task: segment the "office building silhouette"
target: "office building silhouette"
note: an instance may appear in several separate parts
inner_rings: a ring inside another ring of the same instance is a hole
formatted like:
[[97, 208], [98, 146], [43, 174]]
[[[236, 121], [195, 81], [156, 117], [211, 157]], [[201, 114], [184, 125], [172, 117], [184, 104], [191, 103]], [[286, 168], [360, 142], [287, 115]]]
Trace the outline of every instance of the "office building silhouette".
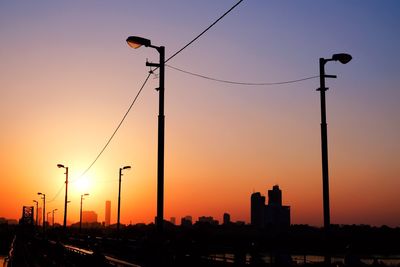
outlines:
[[92, 211], [82, 211], [82, 223], [96, 223], [98, 218], [98, 216], [96, 212]]
[[111, 201], [107, 200], [105, 203], [105, 225], [106, 227], [110, 225], [111, 217]]
[[268, 190], [268, 205], [265, 205], [265, 196], [263, 196], [258, 192], [253, 193], [251, 196], [251, 225], [252, 225], [258, 228], [273, 227], [286, 227], [290, 226], [290, 206], [282, 206], [282, 191], [280, 190], [278, 185], [274, 185], [272, 190]]

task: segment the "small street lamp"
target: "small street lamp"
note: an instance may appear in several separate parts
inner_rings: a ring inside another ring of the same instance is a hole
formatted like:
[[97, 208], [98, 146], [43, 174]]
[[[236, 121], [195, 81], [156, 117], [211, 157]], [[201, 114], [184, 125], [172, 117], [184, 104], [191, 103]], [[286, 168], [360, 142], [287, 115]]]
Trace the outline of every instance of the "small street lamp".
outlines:
[[59, 210], [57, 209], [53, 209], [52, 212], [52, 225], [54, 228], [54, 219], [55, 213], [54, 215], [55, 211]]
[[46, 199], [45, 201], [46, 195], [44, 193], [38, 192], [37, 194], [42, 196], [43, 202], [43, 217], [42, 215], [43, 219], [43, 237], [45, 237], [45, 229], [46, 231], [45, 222], [45, 207]]
[[131, 166], [124, 166], [124, 167], [119, 169], [119, 184], [118, 199], [118, 203], [117, 220], [117, 231], [119, 234], [120, 224], [120, 204], [121, 188], [121, 183], [122, 171], [127, 169], [131, 169]]
[[82, 224], [82, 203], [85, 195], [86, 196], [90, 196], [88, 195], [90, 194], [86, 193], [81, 195], [80, 208], [80, 221], [79, 232], [81, 232]]
[[157, 89], [159, 92], [159, 104], [158, 127], [158, 155], [157, 178], [157, 210], [156, 225], [158, 233], [162, 233], [163, 229], [164, 213], [164, 150], [165, 128], [164, 101], [164, 94], [165, 58], [165, 46], [156, 46], [152, 45], [150, 40], [141, 37], [135, 36], [129, 36], [126, 41], [129, 46], [135, 49], [139, 48], [141, 46], [150, 47], [156, 49], [159, 53], [160, 56], [159, 63], [152, 63], [146, 62], [146, 66], [154, 67], [158, 67], [160, 69], [159, 78], [159, 88]]
[[67, 217], [67, 213], [68, 195], [68, 167], [67, 167], [62, 164], [57, 164], [57, 167], [60, 168], [65, 168], [66, 170], [65, 174], [66, 174], [65, 189], [65, 193], [64, 210], [64, 215], [63, 228], [66, 229]]
[[49, 214], [53, 213], [50, 211], [51, 212], [47, 212], [47, 216], [46, 219], [47, 217], [47, 222], [49, 225], [50, 227], [49, 218]]

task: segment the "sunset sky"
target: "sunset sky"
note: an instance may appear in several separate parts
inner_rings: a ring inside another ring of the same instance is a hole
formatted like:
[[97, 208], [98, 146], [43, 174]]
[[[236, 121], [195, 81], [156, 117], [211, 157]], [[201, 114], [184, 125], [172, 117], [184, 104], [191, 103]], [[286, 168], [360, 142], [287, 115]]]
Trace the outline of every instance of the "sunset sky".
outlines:
[[[46, 193], [48, 211], [57, 208], [56, 221], [62, 223], [64, 196], [64, 170], [55, 166], [60, 163], [69, 167], [70, 177], [68, 221], [78, 222], [80, 193], [91, 194], [84, 201], [84, 209], [98, 212], [100, 222], [104, 220], [105, 200], [112, 201], [112, 223], [116, 222], [119, 167], [131, 165], [122, 178], [121, 223], [152, 222], [156, 214], [157, 121], [158, 108], [157, 77], [151, 78], [117, 134], [97, 162], [84, 176], [80, 176], [96, 157], [111, 135], [137, 93], [149, 70], [145, 65], [146, 59], [158, 63], [158, 53], [150, 48], [130, 49], [125, 41], [128, 36], [135, 35], [151, 39], [153, 45], [165, 45], [167, 58], [185, 45], [237, 2], [230, 0], [217, 1], [207, 0], [197, 1], [91, 0], [85, 1], [22, 0], [0, 2], [0, 217], [20, 219], [23, 205], [34, 205], [38, 192]], [[203, 36], [167, 63], [190, 72], [226, 80], [255, 83], [288, 81], [318, 75], [318, 57], [330, 58], [333, 53], [347, 52], [354, 57], [346, 66], [334, 61], [326, 64], [326, 72], [339, 77], [327, 80], [327, 109], [331, 206], [331, 222], [337, 224], [363, 224], [400, 226], [400, 90], [399, 86], [400, 62], [400, 0], [355, 0], [321, 1], [305, 0], [291, 1], [245, 0]], [[320, 122], [319, 79], [313, 79], [285, 85], [251, 86], [224, 84], [188, 75], [166, 67], [165, 218], [191, 215], [195, 219], [202, 215], [212, 216], [221, 221], [223, 212], [230, 212], [232, 220], [250, 221], [250, 193], [260, 191], [263, 195], [277, 183], [283, 191], [283, 204], [291, 206], [292, 224], [323, 225]]]

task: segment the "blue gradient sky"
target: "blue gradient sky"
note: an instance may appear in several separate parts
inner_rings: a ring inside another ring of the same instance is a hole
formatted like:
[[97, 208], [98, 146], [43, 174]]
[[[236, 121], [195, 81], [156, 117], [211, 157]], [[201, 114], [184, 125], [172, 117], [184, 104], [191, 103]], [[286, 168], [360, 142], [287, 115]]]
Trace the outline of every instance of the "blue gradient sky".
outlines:
[[[0, 125], [0, 187], [4, 192], [0, 197], [0, 217], [19, 218], [21, 206], [31, 204], [38, 190], [45, 192], [51, 200], [63, 185], [63, 172], [55, 167], [58, 162], [70, 166], [71, 179], [77, 178], [96, 156], [115, 128], [147, 74], [145, 60], [158, 61], [157, 53], [151, 49], [131, 50], [124, 41], [130, 34], [150, 38], [155, 45], [165, 45], [167, 57], [182, 47], [233, 5], [234, 1], [26, 1], [0, 1]], [[276, 82], [318, 75], [318, 58], [341, 52], [351, 53], [354, 59], [347, 65], [331, 62], [326, 65], [326, 73], [339, 75], [337, 79], [328, 80], [327, 102], [332, 223], [366, 224], [399, 226], [400, 150], [400, 115], [398, 76], [400, 72], [400, 36], [399, 1], [302, 1], [245, 1], [201, 38], [168, 63], [179, 68], [222, 79], [255, 82]], [[230, 212], [233, 220], [249, 220], [249, 199], [253, 190], [265, 193], [276, 183], [283, 189], [284, 204], [292, 206], [292, 223], [322, 224], [322, 193], [320, 147], [320, 124], [318, 78], [290, 85], [252, 87], [227, 85], [192, 77], [166, 68], [166, 217], [211, 215], [221, 220], [222, 212]], [[86, 207], [97, 211], [101, 221], [104, 216], [104, 202], [111, 199], [114, 212], [117, 195], [117, 176], [120, 165], [131, 164], [134, 168], [124, 176], [123, 187], [122, 219], [123, 223], [150, 222], [155, 216], [157, 107], [157, 79], [151, 79], [114, 140], [88, 174], [89, 186], [80, 189], [78, 182], [72, 183], [70, 221], [78, 220], [79, 194], [85, 190], [92, 194], [85, 203]], [[63, 198], [62, 193], [48, 207], [61, 209]]]

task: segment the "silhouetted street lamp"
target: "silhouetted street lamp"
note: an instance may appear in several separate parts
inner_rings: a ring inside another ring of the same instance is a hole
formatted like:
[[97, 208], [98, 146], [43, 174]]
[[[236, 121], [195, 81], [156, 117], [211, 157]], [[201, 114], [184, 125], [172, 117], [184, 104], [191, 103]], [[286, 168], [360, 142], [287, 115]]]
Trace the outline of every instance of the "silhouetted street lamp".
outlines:
[[156, 49], [159, 53], [160, 57], [159, 64], [146, 62], [146, 66], [155, 67], [159, 67], [160, 71], [159, 76], [159, 104], [158, 127], [158, 155], [157, 178], [157, 211], [156, 224], [158, 232], [161, 233], [163, 230], [163, 223], [164, 217], [163, 213], [164, 195], [164, 138], [165, 126], [164, 103], [164, 85], [165, 63], [165, 46], [157, 46], [151, 45], [151, 41], [147, 39], [140, 37], [135, 36], [131, 36], [126, 39], [129, 46], [136, 49], [143, 45], [146, 47], [150, 47]]
[[57, 209], [53, 209], [52, 212], [52, 225], [54, 228], [54, 219], [55, 213], [54, 215], [55, 211], [59, 210]]
[[34, 203], [36, 203], [36, 221], [35, 225], [38, 226], [38, 201], [37, 200], [33, 200]]
[[121, 188], [121, 184], [122, 170], [129, 169], [132, 167], [130, 166], [124, 166], [124, 167], [119, 169], [119, 183], [118, 200], [118, 204], [117, 221], [117, 231], [119, 234], [120, 224], [120, 204]]
[[49, 214], [51, 214], [51, 210], [50, 212], [47, 212], [46, 219], [47, 217], [47, 222], [49, 225], [50, 227], [49, 218]]
[[80, 221], [79, 232], [81, 232], [82, 224], [82, 203], [84, 198], [82, 197], [86, 196], [90, 196], [88, 195], [90, 194], [86, 193], [81, 195], [80, 208]]
[[63, 228], [66, 229], [67, 213], [68, 194], [68, 168], [61, 164], [57, 164], [57, 167], [60, 168], [65, 168], [66, 170], [65, 175], [66, 173], [65, 190], [65, 194], [64, 211], [64, 215]]
[[[331, 59], [319, 58], [320, 82], [320, 88], [316, 91], [320, 91], [321, 113], [321, 137], [322, 159], [323, 193], [323, 205], [324, 223], [324, 227], [327, 236], [329, 236], [330, 224], [330, 215], [329, 192], [329, 183], [328, 160], [327, 130], [326, 115], [326, 110], [325, 91], [329, 89], [325, 85], [325, 78], [336, 78], [336, 75], [326, 75], [324, 67], [327, 62], [332, 61], [338, 61], [343, 64], [347, 64], [352, 58], [351, 55], [342, 53], [340, 54], [334, 54]], [[325, 255], [325, 263], [330, 265], [330, 255]]]
[[44, 193], [38, 192], [37, 194], [42, 196], [43, 202], [43, 217], [42, 215], [43, 219], [43, 237], [45, 237], [45, 213], [46, 215], [45, 210], [45, 204], [46, 200], [45, 199], [46, 195]]

